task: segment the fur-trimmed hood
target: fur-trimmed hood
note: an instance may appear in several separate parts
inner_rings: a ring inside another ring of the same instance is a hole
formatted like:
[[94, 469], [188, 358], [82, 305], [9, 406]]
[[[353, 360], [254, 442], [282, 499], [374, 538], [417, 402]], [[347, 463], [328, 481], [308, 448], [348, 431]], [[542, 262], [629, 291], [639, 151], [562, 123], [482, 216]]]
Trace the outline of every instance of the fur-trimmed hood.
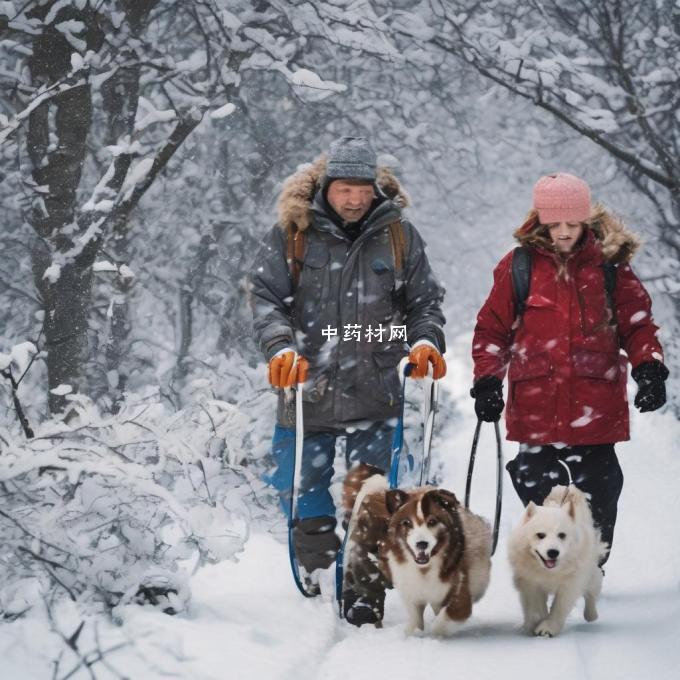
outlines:
[[[633, 232], [628, 229], [619, 217], [611, 213], [602, 204], [594, 204], [588, 226], [593, 233], [600, 245], [604, 259], [617, 265], [630, 262], [641, 244], [641, 239]], [[514, 234], [517, 241], [522, 244], [542, 248], [548, 250], [555, 250], [544, 226], [539, 223], [537, 210], [532, 210], [529, 214], [526, 221]]]
[[[312, 163], [304, 166], [285, 180], [277, 203], [278, 223], [281, 228], [285, 230], [295, 224], [300, 231], [307, 229], [311, 221], [310, 211], [314, 197], [317, 191], [323, 184], [326, 172], [326, 157], [322, 155]], [[401, 209], [408, 206], [410, 202], [399, 182], [391, 170], [386, 167], [378, 167], [376, 183], [385, 196]]]

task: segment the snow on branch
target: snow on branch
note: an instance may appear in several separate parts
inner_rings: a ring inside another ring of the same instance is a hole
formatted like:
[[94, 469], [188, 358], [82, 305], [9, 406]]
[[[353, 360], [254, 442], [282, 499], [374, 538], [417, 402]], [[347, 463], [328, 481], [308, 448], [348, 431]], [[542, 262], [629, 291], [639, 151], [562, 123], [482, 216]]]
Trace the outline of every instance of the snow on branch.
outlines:
[[185, 139], [201, 122], [207, 106], [202, 105], [192, 107], [178, 118], [178, 122], [164, 144], [153, 157], [144, 158], [137, 162], [126, 175], [121, 189], [117, 191], [110, 186], [117, 175], [116, 163], [124, 163], [129, 166], [133, 152], [141, 148], [136, 142], [128, 146], [127, 151], [118, 146], [110, 148], [115, 158], [95, 188], [89, 200], [84, 204], [79, 222], [84, 229], [70, 249], [53, 253], [52, 264], [44, 272], [43, 278], [53, 284], [58, 281], [63, 267], [75, 260], [84, 259], [94, 262], [101, 238], [109, 223], [125, 220], [152, 184], [158, 174], [165, 168]]
[[6, 141], [21, 125], [26, 120], [35, 109], [48, 100], [75, 88], [87, 85], [87, 80], [81, 75], [74, 77], [75, 71], [65, 78], [58, 82], [38, 92], [28, 105], [21, 111], [16, 114], [10, 119], [3, 121], [0, 131], [0, 144]]
[[[68, 422], [53, 420], [42, 423], [30, 443], [14, 439], [7, 432], [0, 465], [0, 532], [4, 552], [15, 557], [0, 562], [0, 615], [11, 615], [6, 603], [14, 601], [11, 594], [32, 578], [42, 584], [39, 590], [63, 592], [69, 599], [112, 607], [125, 602], [147, 603], [177, 612], [185, 608], [189, 600], [188, 575], [182, 572], [179, 562], [188, 560], [195, 565], [233, 558], [247, 541], [253, 479], [245, 489], [242, 470], [214, 456], [214, 440], [228, 436], [231, 428], [242, 426], [220, 402], [207, 401], [182, 412], [167, 414], [161, 404], [152, 402], [143, 407], [125, 408], [115, 417], [102, 417], [94, 405], [81, 395], [67, 395], [77, 415]], [[24, 600], [17, 615], [27, 606]]]
[[[642, 6], [629, 0], [623, 0], [620, 11], [630, 13], [631, 19], [625, 31], [621, 30], [611, 7], [606, 3], [592, 3], [573, 6], [552, 0], [546, 0], [538, 13], [530, 5], [501, 7], [490, 13], [483, 4], [470, 3], [463, 23], [442, 7], [407, 23], [397, 12], [390, 20], [390, 30], [406, 39], [417, 41], [425, 51], [436, 50], [463, 60], [484, 77], [551, 114], [581, 135], [593, 141], [630, 169], [677, 194], [680, 165], [676, 151], [680, 143], [673, 113], [662, 106], [672, 99], [674, 79], [662, 80], [670, 74], [665, 66], [673, 61], [671, 49], [680, 45], [667, 26], [669, 18], [665, 9]], [[655, 24], [663, 42], [650, 41]]]

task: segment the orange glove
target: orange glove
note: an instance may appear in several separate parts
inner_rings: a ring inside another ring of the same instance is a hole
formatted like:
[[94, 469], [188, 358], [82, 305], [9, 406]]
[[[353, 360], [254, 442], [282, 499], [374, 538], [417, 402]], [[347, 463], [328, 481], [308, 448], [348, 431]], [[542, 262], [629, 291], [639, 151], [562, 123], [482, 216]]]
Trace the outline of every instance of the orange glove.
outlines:
[[272, 358], [269, 363], [268, 368], [268, 378], [271, 385], [277, 388], [286, 388], [291, 387], [297, 383], [302, 383], [306, 381], [309, 367], [308, 361], [299, 355], [295, 351], [291, 350], [282, 353]]
[[413, 378], [423, 378], [427, 376], [428, 368], [428, 362], [432, 364], [433, 370], [433, 379], [437, 380], [443, 378], [446, 374], [447, 369], [445, 360], [438, 350], [430, 345], [424, 344], [413, 348], [408, 356], [409, 363], [413, 365], [410, 375]]

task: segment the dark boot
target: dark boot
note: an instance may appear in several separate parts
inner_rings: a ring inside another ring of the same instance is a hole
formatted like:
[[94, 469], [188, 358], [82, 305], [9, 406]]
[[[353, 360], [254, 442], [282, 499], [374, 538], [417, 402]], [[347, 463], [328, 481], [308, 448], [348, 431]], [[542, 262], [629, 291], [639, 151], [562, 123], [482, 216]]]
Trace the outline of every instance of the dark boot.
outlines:
[[370, 595], [361, 595], [355, 591], [350, 589], [343, 590], [343, 614], [348, 623], [359, 627], [364, 624], [374, 624], [380, 628], [384, 613], [385, 592], [377, 592]]
[[308, 574], [317, 569], [326, 569], [333, 563], [341, 544], [339, 539], [335, 532], [336, 518], [328, 516], [300, 519], [293, 529], [293, 541], [298, 562]]

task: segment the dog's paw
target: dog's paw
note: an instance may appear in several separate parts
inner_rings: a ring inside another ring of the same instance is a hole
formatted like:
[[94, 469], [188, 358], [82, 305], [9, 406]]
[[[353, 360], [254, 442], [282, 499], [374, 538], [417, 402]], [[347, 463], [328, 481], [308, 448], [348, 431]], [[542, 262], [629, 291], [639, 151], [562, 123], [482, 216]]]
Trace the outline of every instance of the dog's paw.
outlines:
[[404, 633], [407, 637], [411, 636], [420, 637], [422, 636], [424, 631], [415, 624], [407, 624], [404, 629]]
[[546, 619], [537, 625], [534, 630], [534, 635], [542, 637], [554, 637], [558, 635], [561, 631], [561, 626], [550, 620]]
[[587, 622], [595, 622], [598, 618], [598, 612], [596, 607], [593, 603], [593, 605], [586, 604], [583, 614], [584, 618]]
[[431, 627], [431, 634], [436, 637], [448, 637], [454, 634], [461, 625], [451, 620], [446, 617], [442, 617], [440, 613], [434, 620]]
[[436, 637], [448, 637], [451, 633], [450, 629], [444, 622], [440, 621], [435, 621], [432, 625], [431, 630], [431, 634]]
[[522, 626], [522, 630], [525, 634], [529, 635], [533, 635], [535, 630], [537, 626], [543, 619], [532, 619], [532, 620], [524, 622]]

